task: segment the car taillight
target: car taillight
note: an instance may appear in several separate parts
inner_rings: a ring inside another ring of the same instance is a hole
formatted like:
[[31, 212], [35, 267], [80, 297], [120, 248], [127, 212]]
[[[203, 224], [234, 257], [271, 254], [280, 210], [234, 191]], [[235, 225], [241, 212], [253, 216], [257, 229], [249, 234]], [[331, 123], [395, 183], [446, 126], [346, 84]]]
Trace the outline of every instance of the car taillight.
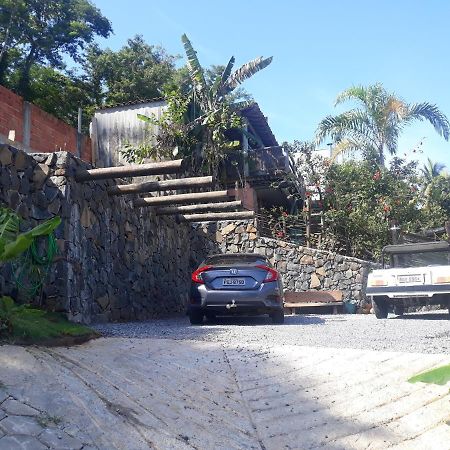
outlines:
[[266, 270], [267, 272], [265, 279], [263, 281], [264, 283], [269, 282], [277, 281], [278, 279], [278, 272], [275, 270], [267, 266], [263, 265], [257, 265], [256, 267], [260, 269]]
[[446, 275], [448, 276], [437, 276], [434, 281], [437, 284], [443, 284], [450, 283], [450, 276]]
[[202, 273], [213, 268], [212, 267], [207, 265], [202, 267], [201, 267], [194, 271], [192, 274], [191, 278], [193, 282], [201, 284], [204, 284], [204, 280], [202, 278]]

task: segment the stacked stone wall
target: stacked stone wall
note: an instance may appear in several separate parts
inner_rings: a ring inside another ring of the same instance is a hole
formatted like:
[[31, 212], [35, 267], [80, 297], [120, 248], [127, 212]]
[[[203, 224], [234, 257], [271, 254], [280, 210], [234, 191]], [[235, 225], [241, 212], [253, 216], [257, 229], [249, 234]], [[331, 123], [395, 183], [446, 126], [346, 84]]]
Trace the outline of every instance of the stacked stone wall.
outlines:
[[245, 222], [222, 222], [212, 226], [203, 226], [201, 230], [219, 245], [221, 252], [232, 253], [244, 252], [261, 254], [267, 257], [274, 266], [281, 274], [285, 290], [294, 291], [321, 290], [342, 290], [344, 300], [354, 302], [361, 306], [366, 303], [365, 288], [368, 273], [372, 267], [372, 263], [358, 259], [346, 257], [335, 253], [304, 247], [278, 240], [259, 236], [256, 220], [251, 222]]
[[[110, 196], [107, 192], [107, 187], [117, 184], [115, 180], [79, 183], [74, 180], [75, 172], [81, 167], [90, 168], [86, 163], [66, 152], [58, 152], [50, 154], [28, 154], [4, 145], [0, 150], [1, 177], [0, 202], [18, 212], [29, 226], [56, 215], [61, 215], [62, 223], [56, 232], [59, 251], [58, 260], [52, 268], [45, 284], [41, 300], [48, 308], [67, 312], [72, 319], [82, 322], [126, 320], [137, 320], [183, 313], [188, 301], [190, 277], [192, 271], [207, 255], [218, 251], [217, 245], [206, 237], [201, 230], [195, 230], [188, 224], [178, 224], [173, 217], [155, 217], [149, 208], [135, 208], [131, 196]], [[17, 295], [10, 267], [5, 265], [2, 269], [0, 280], [2, 292]]]
[[[365, 302], [364, 287], [370, 263], [328, 252], [311, 249], [259, 236], [256, 221], [197, 224], [177, 223], [174, 217], [156, 217], [150, 208], [135, 208], [132, 196], [109, 196], [107, 188], [125, 180], [107, 180], [81, 183], [74, 181], [77, 169], [90, 167], [87, 163], [66, 152], [28, 154], [3, 144], [0, 148], [0, 203], [14, 209], [24, 220], [24, 227], [28, 228], [56, 215], [62, 216], [62, 223], [56, 232], [59, 253], [45, 282], [40, 301], [50, 309], [67, 312], [70, 318], [80, 322], [138, 320], [183, 313], [189, 300], [190, 274], [207, 255], [217, 253], [257, 252], [267, 256], [282, 275], [285, 289], [299, 291], [314, 289], [341, 290], [346, 300], [354, 300], [361, 305]], [[18, 296], [10, 265], [4, 265], [0, 271], [0, 293]]]

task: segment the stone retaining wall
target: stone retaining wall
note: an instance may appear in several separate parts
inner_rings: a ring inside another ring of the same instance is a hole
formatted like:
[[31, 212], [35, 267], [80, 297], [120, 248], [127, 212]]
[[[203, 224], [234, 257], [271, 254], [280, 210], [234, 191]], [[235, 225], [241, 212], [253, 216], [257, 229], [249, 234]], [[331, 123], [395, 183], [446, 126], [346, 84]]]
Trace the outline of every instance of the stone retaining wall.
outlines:
[[[106, 188], [116, 183], [112, 180], [82, 183], [75, 182], [73, 175], [79, 167], [87, 164], [66, 152], [29, 155], [4, 145], [0, 150], [1, 178], [0, 201], [14, 209], [32, 225], [41, 220], [57, 215], [62, 216], [62, 223], [56, 232], [60, 252], [57, 263], [52, 267], [43, 292], [43, 302], [49, 308], [68, 312], [70, 318], [81, 322], [142, 319], [182, 313], [188, 300], [190, 277], [192, 271], [207, 255], [218, 251], [216, 244], [206, 238], [200, 230], [196, 231], [188, 224], [177, 224], [172, 217], [155, 217], [148, 208], [134, 208], [131, 196], [108, 196]], [[10, 268], [3, 267], [0, 278], [1, 293], [15, 293]]]
[[[281, 241], [259, 237], [256, 224], [252, 221], [199, 224], [177, 224], [173, 217], [155, 217], [149, 208], [134, 208], [132, 196], [108, 196], [107, 187], [117, 184], [115, 180], [80, 183], [75, 182], [74, 175], [78, 167], [89, 167], [86, 163], [66, 152], [47, 154], [28, 154], [7, 146], [0, 146], [0, 203], [8, 205], [24, 218], [27, 227], [59, 214], [62, 218], [62, 224], [56, 231], [59, 254], [46, 280], [41, 300], [50, 309], [64, 311], [74, 320], [88, 323], [94, 321], [136, 320], [182, 313], [188, 301], [191, 271], [209, 254], [223, 252], [257, 252], [268, 256], [282, 275], [285, 289], [302, 291], [312, 289], [342, 290], [346, 300], [355, 299], [360, 305], [365, 301], [363, 287], [370, 263], [322, 251], [304, 248]], [[0, 271], [0, 288], [2, 294], [17, 294], [10, 267], [5, 265]]]
[[285, 290], [294, 291], [319, 290], [341, 290], [345, 301], [353, 301], [362, 307], [366, 302], [365, 293], [365, 285], [368, 273], [372, 266], [370, 262], [344, 256], [330, 252], [312, 249], [269, 238], [259, 237], [256, 223], [247, 221], [232, 223], [226, 222], [201, 227], [204, 232], [219, 245], [221, 252], [228, 252], [235, 253], [240, 252], [259, 253], [268, 257], [277, 270], [281, 273]]

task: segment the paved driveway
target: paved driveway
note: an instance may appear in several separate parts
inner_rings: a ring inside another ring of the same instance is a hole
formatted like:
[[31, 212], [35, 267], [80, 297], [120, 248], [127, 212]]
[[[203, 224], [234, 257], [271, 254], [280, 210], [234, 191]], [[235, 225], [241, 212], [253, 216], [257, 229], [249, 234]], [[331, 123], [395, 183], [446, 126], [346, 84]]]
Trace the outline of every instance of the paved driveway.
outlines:
[[[450, 362], [450, 356], [445, 352], [383, 351], [349, 347], [347, 331], [351, 327], [359, 333], [367, 330], [366, 336], [358, 336], [358, 341], [371, 337], [370, 330], [380, 322], [361, 316], [312, 316], [288, 319], [285, 326], [273, 326], [261, 319], [222, 321], [214, 326], [190, 327], [185, 319], [180, 319], [106, 327], [113, 336], [96, 340], [78, 347], [49, 349], [5, 346], [0, 348], [0, 449], [26, 448], [129, 449], [310, 449], [450, 449], [450, 405], [449, 386], [410, 384], [406, 380], [417, 372]], [[450, 323], [438, 315], [427, 321], [428, 335], [444, 339]], [[399, 320], [384, 321], [383, 327], [390, 327]], [[410, 319], [399, 324], [409, 327]], [[316, 335], [316, 342], [311, 342], [311, 333]], [[302, 340], [302, 333], [307, 337], [306, 346]]]

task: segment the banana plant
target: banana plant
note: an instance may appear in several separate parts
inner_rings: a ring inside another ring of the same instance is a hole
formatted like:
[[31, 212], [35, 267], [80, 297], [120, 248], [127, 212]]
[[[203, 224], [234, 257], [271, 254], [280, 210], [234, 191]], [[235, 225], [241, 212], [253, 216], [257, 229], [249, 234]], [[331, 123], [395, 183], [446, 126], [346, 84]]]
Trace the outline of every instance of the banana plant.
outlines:
[[0, 264], [14, 259], [27, 250], [32, 244], [34, 239], [41, 236], [46, 236], [53, 232], [58, 227], [61, 222], [61, 218], [57, 216], [42, 223], [28, 231], [21, 233], [19, 229], [20, 219], [14, 212], [6, 208], [0, 208]]
[[[203, 115], [209, 115], [220, 110], [220, 106], [225, 102], [228, 95], [245, 81], [261, 70], [268, 66], [272, 61], [272, 57], [265, 58], [261, 57], [256, 58], [244, 64], [232, 73], [235, 62], [234, 55], [230, 59], [222, 72], [218, 74], [211, 84], [207, 83], [204, 70], [200, 63], [195, 50], [186, 34], [183, 34], [181, 39], [185, 50], [190, 78], [193, 86], [192, 91], [193, 100], [198, 106], [198, 116], [194, 120]], [[241, 103], [234, 105], [229, 105], [234, 109], [246, 106]]]

